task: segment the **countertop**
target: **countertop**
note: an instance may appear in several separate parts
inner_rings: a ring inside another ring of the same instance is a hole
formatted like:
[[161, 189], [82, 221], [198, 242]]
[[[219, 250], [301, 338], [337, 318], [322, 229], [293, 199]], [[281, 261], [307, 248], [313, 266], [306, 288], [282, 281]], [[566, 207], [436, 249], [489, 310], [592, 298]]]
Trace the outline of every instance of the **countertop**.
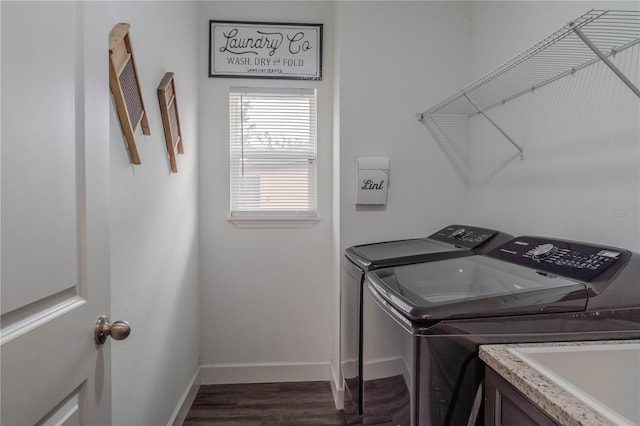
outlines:
[[559, 342], [533, 344], [516, 344], [484, 345], [480, 346], [479, 356], [483, 361], [522, 393], [535, 403], [552, 418], [562, 425], [581, 426], [619, 426], [602, 415], [587, 404], [530, 366], [524, 361], [507, 350], [511, 348], [529, 347], [557, 347], [568, 346], [638, 344], [640, 340], [617, 340], [615, 341]]

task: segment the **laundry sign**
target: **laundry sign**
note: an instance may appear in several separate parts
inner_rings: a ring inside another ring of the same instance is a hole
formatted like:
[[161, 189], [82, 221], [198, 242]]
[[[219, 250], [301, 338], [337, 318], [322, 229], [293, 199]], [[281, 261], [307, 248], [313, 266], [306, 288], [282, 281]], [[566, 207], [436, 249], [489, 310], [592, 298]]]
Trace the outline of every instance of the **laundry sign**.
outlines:
[[322, 76], [322, 24], [266, 23], [258, 22], [222, 21], [210, 20], [209, 77], [264, 78], [287, 79], [321, 80]]

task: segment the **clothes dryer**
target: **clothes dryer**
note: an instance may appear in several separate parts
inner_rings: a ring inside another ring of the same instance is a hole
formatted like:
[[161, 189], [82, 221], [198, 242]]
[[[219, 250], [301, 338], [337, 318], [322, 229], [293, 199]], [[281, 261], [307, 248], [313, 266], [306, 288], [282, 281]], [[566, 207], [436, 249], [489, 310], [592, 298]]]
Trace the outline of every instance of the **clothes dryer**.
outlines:
[[[353, 246], [345, 250], [341, 281], [341, 370], [343, 375], [345, 388], [345, 414], [359, 416], [362, 412], [362, 373], [363, 307], [363, 288], [365, 274], [370, 271], [386, 267], [411, 264], [421, 262], [429, 262], [472, 255], [490, 250], [509, 240], [513, 236], [499, 231], [467, 225], [450, 225], [425, 238], [408, 239]], [[379, 321], [379, 313], [369, 310], [371, 317], [366, 319], [374, 332]]]
[[[414, 426], [483, 424], [482, 386], [484, 369], [477, 352], [480, 344], [619, 339], [640, 338], [640, 263], [638, 255], [619, 248], [541, 237], [524, 236], [515, 238], [485, 254], [434, 262], [387, 268], [368, 272], [366, 297], [374, 301], [363, 306], [385, 314], [387, 323], [375, 334], [366, 334], [363, 344], [364, 371], [363, 424]], [[379, 352], [380, 344], [386, 345], [384, 354]]]

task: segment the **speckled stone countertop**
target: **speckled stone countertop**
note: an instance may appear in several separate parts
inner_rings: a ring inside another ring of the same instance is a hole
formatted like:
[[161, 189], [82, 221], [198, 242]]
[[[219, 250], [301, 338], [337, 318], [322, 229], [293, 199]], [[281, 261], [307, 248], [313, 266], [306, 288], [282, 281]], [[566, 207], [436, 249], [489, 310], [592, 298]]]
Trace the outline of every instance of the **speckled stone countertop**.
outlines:
[[480, 345], [479, 356], [483, 361], [522, 393], [535, 403], [552, 418], [562, 425], [575, 426], [620, 426], [604, 416], [590, 406], [512, 353], [508, 349], [514, 348], [583, 346], [590, 345], [639, 344], [640, 340], [618, 340], [616, 341], [602, 341], [526, 344]]

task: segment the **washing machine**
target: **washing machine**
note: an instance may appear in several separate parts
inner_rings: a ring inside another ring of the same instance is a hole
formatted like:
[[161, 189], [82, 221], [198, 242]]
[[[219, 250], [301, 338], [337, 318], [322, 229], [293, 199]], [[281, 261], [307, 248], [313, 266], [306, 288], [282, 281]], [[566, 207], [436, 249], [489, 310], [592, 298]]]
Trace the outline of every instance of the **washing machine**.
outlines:
[[[342, 272], [341, 284], [341, 371], [344, 379], [345, 393], [345, 415], [358, 417], [362, 412], [362, 372], [363, 308], [363, 290], [365, 273], [380, 268], [468, 256], [487, 251], [512, 238], [509, 234], [494, 230], [465, 225], [450, 225], [425, 238], [409, 239], [353, 246], [345, 250]], [[379, 322], [378, 313], [372, 310], [366, 321], [375, 333]]]
[[623, 249], [544, 237], [524, 236], [515, 238], [482, 255], [388, 268], [367, 272], [365, 298], [373, 301], [363, 306], [385, 314], [386, 324], [375, 334], [366, 334], [363, 344], [364, 371], [363, 424], [399, 426], [464, 425], [483, 424], [483, 362], [477, 357], [480, 344], [595, 340], [640, 338], [640, 263], [638, 254]]

